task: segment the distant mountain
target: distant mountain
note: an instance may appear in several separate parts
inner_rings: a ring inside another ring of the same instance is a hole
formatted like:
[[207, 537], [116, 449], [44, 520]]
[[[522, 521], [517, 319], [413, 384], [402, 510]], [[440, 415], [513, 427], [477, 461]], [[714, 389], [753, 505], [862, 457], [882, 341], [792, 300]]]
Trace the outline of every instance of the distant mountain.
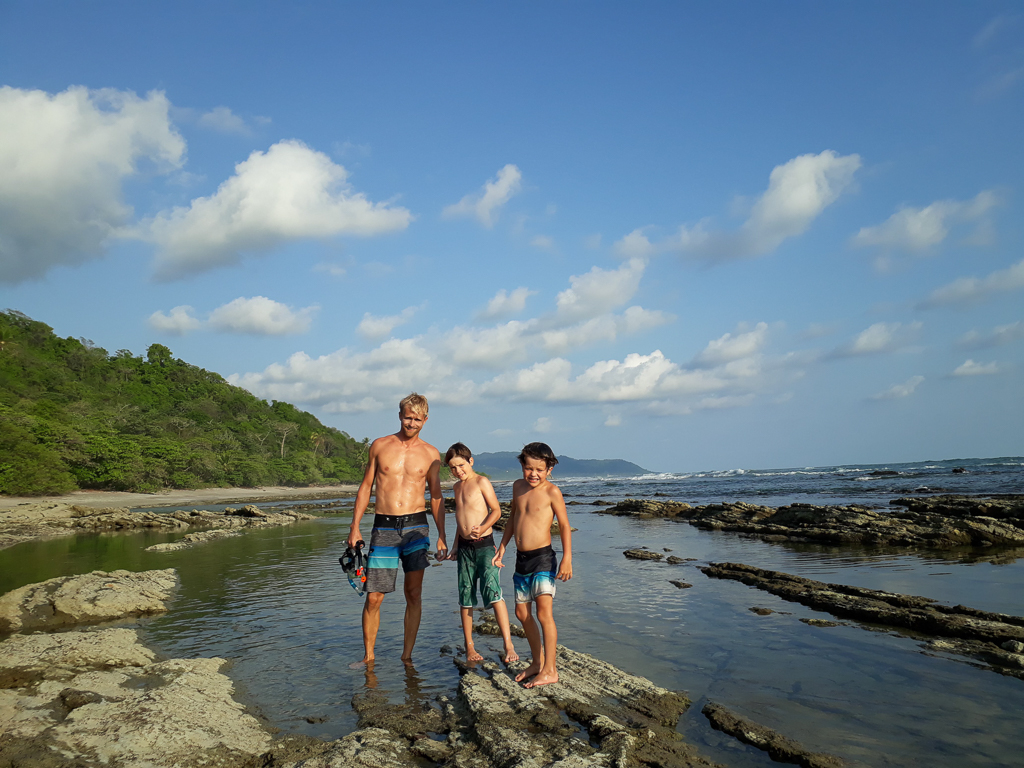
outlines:
[[[558, 465], [554, 468], [553, 477], [595, 477], [618, 476], [636, 476], [650, 473], [650, 471], [630, 462], [619, 459], [578, 459], [558, 454]], [[521, 478], [522, 474], [517, 452], [506, 452], [482, 453], [474, 455], [474, 470], [485, 474], [493, 480], [511, 480]]]

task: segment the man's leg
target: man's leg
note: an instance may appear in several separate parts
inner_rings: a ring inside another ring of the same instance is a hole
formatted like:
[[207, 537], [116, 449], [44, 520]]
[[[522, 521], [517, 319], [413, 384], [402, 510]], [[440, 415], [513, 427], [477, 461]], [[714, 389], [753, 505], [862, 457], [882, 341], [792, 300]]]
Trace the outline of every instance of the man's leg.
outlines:
[[360, 663], [368, 663], [374, 661], [374, 653], [375, 643], [380, 621], [380, 609], [385, 593], [379, 592], [369, 592], [366, 597], [362, 614], [362, 627], [364, 646], [364, 657]]
[[421, 606], [422, 584], [425, 570], [405, 572], [404, 587], [406, 602], [405, 621], [404, 619], [405, 632], [403, 652], [401, 657], [403, 661], [411, 661], [412, 652], [416, 639], [420, 623], [422, 604]]

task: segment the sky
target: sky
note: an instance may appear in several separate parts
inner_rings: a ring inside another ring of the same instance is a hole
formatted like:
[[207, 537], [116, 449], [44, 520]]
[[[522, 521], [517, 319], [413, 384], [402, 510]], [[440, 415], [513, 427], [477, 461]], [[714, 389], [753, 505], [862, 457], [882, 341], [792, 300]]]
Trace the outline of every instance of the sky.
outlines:
[[623, 458], [660, 473], [1024, 455], [1024, 8], [1018, 2], [551, 2], [62, 3], [0, 1], [0, 303], [70, 336], [141, 355], [155, 342], [265, 399], [288, 401], [359, 439], [397, 431], [397, 400], [414, 390], [426, 395], [432, 408], [422, 437], [441, 449], [462, 440], [475, 452], [515, 450], [537, 439], [574, 458]]

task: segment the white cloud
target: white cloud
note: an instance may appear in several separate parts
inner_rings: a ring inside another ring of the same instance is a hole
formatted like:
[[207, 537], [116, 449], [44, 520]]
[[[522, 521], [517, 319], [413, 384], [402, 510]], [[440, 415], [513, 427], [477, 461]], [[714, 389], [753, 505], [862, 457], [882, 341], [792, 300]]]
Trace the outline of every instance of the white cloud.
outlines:
[[622, 418], [620, 414], [609, 414], [605, 420], [604, 426], [609, 427], [616, 427], [621, 426], [623, 422]]
[[898, 350], [911, 342], [923, 325], [920, 321], [904, 325], [900, 323], [884, 323], [880, 322], [872, 325], [860, 333], [848, 344], [840, 347], [833, 352], [832, 356], [855, 356], [884, 353]]
[[488, 303], [486, 309], [479, 314], [480, 319], [492, 319], [511, 316], [520, 312], [524, 309], [528, 297], [536, 294], [536, 291], [532, 291], [524, 287], [519, 287], [508, 293], [505, 289], [501, 289]]
[[993, 296], [1000, 293], [1016, 291], [1024, 288], [1024, 259], [1006, 269], [996, 271], [983, 278], [971, 277], [962, 277], [936, 290], [927, 298], [917, 305], [923, 309], [955, 305], [973, 305], [981, 303]]
[[918, 375], [913, 377], [901, 384], [897, 384], [882, 392], [872, 396], [872, 399], [879, 400], [887, 400], [898, 399], [910, 396], [924, 380], [923, 376]]
[[546, 235], [537, 235], [530, 239], [530, 245], [536, 248], [550, 252], [554, 252], [556, 251], [554, 239]]
[[961, 346], [976, 348], [983, 348], [1003, 345], [1024, 339], [1024, 321], [1018, 321], [1014, 323], [995, 327], [990, 333], [980, 333], [976, 331], [972, 331], [964, 335], [958, 342]]
[[663, 312], [646, 310], [638, 306], [629, 307], [622, 315], [607, 314], [562, 328], [542, 331], [540, 335], [542, 346], [548, 352], [554, 354], [563, 354], [573, 349], [588, 346], [602, 341], [613, 342], [621, 335], [632, 335], [671, 322], [675, 316]]
[[750, 357], [758, 353], [766, 341], [768, 328], [766, 323], [760, 322], [753, 330], [735, 334], [727, 333], [715, 340], [710, 341], [707, 346], [695, 359], [695, 363], [702, 366], [712, 366], [721, 365], [732, 361]]
[[198, 120], [199, 125], [226, 134], [251, 135], [251, 130], [245, 120], [232, 112], [228, 107], [219, 106], [200, 116]]
[[315, 305], [295, 311], [286, 305], [262, 296], [249, 298], [240, 297], [216, 309], [209, 316], [209, 327], [226, 332], [259, 335], [289, 335], [303, 333], [309, 330], [313, 315], [318, 311], [319, 307]]
[[752, 404], [754, 400], [754, 396], [751, 392], [747, 394], [738, 396], [715, 396], [702, 398], [696, 405], [697, 408], [703, 410], [717, 410], [741, 407], [746, 407]]
[[539, 417], [533, 425], [533, 431], [542, 434], [550, 432], [552, 427], [551, 419], [547, 417]]
[[989, 375], [998, 374], [1001, 370], [997, 362], [993, 362], [986, 364], [977, 363], [972, 359], [968, 359], [955, 369], [951, 375], [956, 376], [968, 376]]
[[672, 251], [712, 260], [723, 260], [767, 254], [778, 248], [786, 239], [800, 235], [808, 229], [812, 222], [852, 184], [854, 173], [861, 167], [861, 158], [856, 154], [841, 156], [830, 149], [817, 155], [809, 154], [799, 156], [771, 170], [768, 188], [753, 205], [748, 220], [735, 232], [709, 231], [703, 221], [692, 227], [681, 226], [677, 234], [657, 244], [652, 244], [642, 229], [637, 229], [615, 244], [619, 254], [631, 257], [646, 257], [655, 252]]
[[532, 339], [533, 321], [525, 322], [511, 321], [505, 324], [485, 329], [470, 329], [459, 327], [452, 329], [442, 341], [442, 350], [457, 364], [472, 367], [503, 368], [526, 360]]
[[0, 281], [15, 282], [40, 277], [57, 265], [76, 265], [101, 255], [106, 242], [132, 217], [132, 209], [122, 201], [122, 181], [136, 173], [143, 160], [163, 173], [181, 167], [187, 146], [168, 118], [169, 103], [163, 93], [154, 91], [141, 98], [131, 92], [74, 87], [55, 95], [38, 90], [25, 90], [0, 86]]
[[572, 321], [587, 319], [604, 314], [625, 304], [635, 295], [647, 263], [641, 258], [632, 258], [616, 270], [604, 270], [595, 266], [585, 275], [575, 275], [570, 277], [570, 287], [557, 295], [557, 316], [563, 320]]
[[147, 320], [148, 325], [155, 330], [174, 335], [183, 335], [188, 332], [199, 329], [202, 325], [201, 321], [192, 315], [194, 308], [185, 304], [174, 308], [167, 314], [160, 311], [154, 312]]
[[958, 223], [978, 222], [982, 236], [991, 228], [987, 213], [998, 204], [998, 197], [991, 191], [982, 191], [971, 201], [941, 200], [922, 208], [903, 207], [883, 223], [875, 226], [862, 228], [852, 239], [853, 245], [861, 247], [872, 246], [881, 248], [911, 251], [923, 251], [942, 243], [949, 234], [950, 227]]
[[498, 171], [496, 179], [486, 182], [479, 193], [467, 195], [458, 203], [446, 207], [441, 215], [446, 218], [469, 216], [475, 216], [483, 227], [489, 228], [493, 226], [498, 210], [521, 189], [521, 173], [517, 166], [508, 164]]
[[406, 209], [368, 201], [363, 194], [354, 192], [347, 182], [348, 172], [323, 153], [315, 151], [298, 141], [281, 141], [265, 152], [254, 151], [248, 159], [236, 165], [235, 175], [223, 182], [213, 196], [194, 199], [188, 208], [179, 207], [160, 214], [135, 231], [135, 235], [158, 245], [157, 272], [160, 277], [172, 278], [238, 262], [242, 252], [266, 251], [284, 242], [308, 238], [320, 238], [343, 234], [369, 236], [406, 228], [413, 217]]
[[397, 315], [383, 316], [374, 316], [367, 312], [357, 327], [357, 331], [364, 339], [377, 340], [388, 337], [396, 327], [403, 325], [411, 319], [420, 308], [410, 306]]

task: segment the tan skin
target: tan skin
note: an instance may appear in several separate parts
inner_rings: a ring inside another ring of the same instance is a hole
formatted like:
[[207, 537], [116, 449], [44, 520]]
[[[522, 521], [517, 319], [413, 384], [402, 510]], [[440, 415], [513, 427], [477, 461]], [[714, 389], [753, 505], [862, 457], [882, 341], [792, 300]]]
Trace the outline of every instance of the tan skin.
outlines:
[[[549, 479], [551, 469], [544, 460], [526, 456], [523, 465], [523, 479], [514, 483], [510, 518], [493, 561], [497, 567], [503, 567], [502, 559], [508, 542], [514, 534], [517, 550], [528, 551], [548, 546], [551, 542], [551, 525], [554, 518], [558, 520], [563, 553], [556, 578], [564, 582], [572, 578], [571, 530], [562, 493]], [[518, 683], [533, 677], [525, 685], [528, 689], [558, 682], [556, 659], [557, 631], [553, 616], [551, 595], [539, 595], [536, 599], [536, 621], [530, 603], [517, 603], [515, 611], [524, 628], [531, 650], [531, 664], [515, 678]]]
[[[453, 489], [456, 502], [456, 520], [458, 532], [462, 538], [474, 541], [492, 534], [492, 525], [499, 519], [501, 512], [499, 504], [490, 481], [473, 470], [473, 458], [466, 459], [455, 455], [448, 463], [449, 469], [457, 481]], [[504, 653], [502, 660], [506, 663], [518, 660], [518, 655], [512, 643], [507, 608], [503, 599], [491, 604], [504, 642]], [[460, 607], [468, 662], [483, 661], [483, 656], [476, 651], [472, 636], [472, 608]], [[459, 544], [457, 537], [449, 555], [449, 559], [456, 559]]]
[[[407, 406], [400, 413], [401, 429], [395, 434], [379, 438], [370, 445], [368, 465], [357, 494], [348, 542], [351, 547], [364, 540], [360, 530], [360, 521], [365, 513], [375, 486], [376, 515], [406, 515], [424, 511], [425, 489], [429, 489], [431, 510], [438, 532], [438, 550], [435, 558], [442, 560], [448, 556], [444, 527], [444, 509], [442, 491], [439, 479], [440, 455], [436, 448], [420, 439], [419, 434], [428, 418], [427, 413], [420, 413]], [[410, 662], [420, 623], [422, 607], [421, 599], [424, 570], [404, 573], [404, 591], [406, 602], [402, 661]], [[380, 622], [380, 609], [385, 593], [372, 592], [367, 594], [362, 615], [364, 657], [355, 666], [373, 663], [375, 642]]]

